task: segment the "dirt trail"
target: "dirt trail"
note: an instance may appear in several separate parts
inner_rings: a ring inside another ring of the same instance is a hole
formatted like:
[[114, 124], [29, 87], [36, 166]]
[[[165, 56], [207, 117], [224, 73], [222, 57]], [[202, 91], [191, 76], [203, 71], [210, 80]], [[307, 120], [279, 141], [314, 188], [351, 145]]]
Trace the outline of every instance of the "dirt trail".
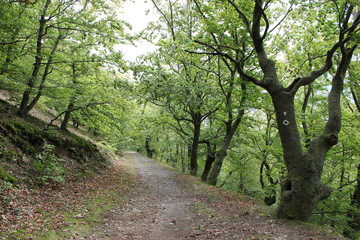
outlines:
[[171, 169], [141, 155], [133, 152], [127, 152], [124, 157], [134, 166], [140, 182], [139, 187], [130, 194], [128, 203], [117, 208], [106, 216], [104, 222], [94, 228], [90, 234], [82, 239], [111, 240], [123, 239], [130, 240], [136, 239], [159, 240], [202, 239], [291, 239], [343, 239], [335, 237], [314, 228], [304, 225], [293, 224], [289, 225], [281, 221], [259, 216], [257, 204], [248, 198], [238, 198], [219, 189], [202, 184], [200, 181]]
[[128, 203], [105, 217], [105, 224], [94, 229], [94, 235], [88, 237], [91, 239], [141, 239], [172, 240], [185, 239], [187, 235], [191, 234], [192, 223], [196, 217], [194, 211], [191, 207], [190, 197], [186, 190], [187, 186], [184, 182], [177, 180], [177, 172], [160, 165], [152, 160], [144, 157], [138, 153], [128, 152], [126, 157], [135, 167], [141, 183], [134, 193], [130, 194]]

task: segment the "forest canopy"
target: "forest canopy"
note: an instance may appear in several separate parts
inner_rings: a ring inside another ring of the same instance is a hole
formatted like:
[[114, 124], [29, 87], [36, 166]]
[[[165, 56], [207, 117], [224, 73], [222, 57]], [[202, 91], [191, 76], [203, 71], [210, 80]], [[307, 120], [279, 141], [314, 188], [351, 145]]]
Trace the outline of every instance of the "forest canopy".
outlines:
[[[160, 18], [139, 34], [129, 34], [130, 25], [118, 16], [124, 1], [88, 0], [49, 1], [14, 1], [2, 0], [0, 8], [0, 86], [2, 97], [16, 105], [20, 116], [26, 116], [35, 108], [50, 112], [54, 118], [51, 124], [58, 121], [61, 129], [82, 128], [98, 136], [107, 146], [116, 150], [132, 149], [144, 152], [148, 156], [167, 163], [214, 185], [261, 199], [276, 212], [277, 217], [330, 225], [354, 238], [360, 234], [360, 159], [358, 146], [360, 137], [360, 65], [359, 60], [360, 26], [360, 3], [355, 0], [308, 1], [270, 0], [185, 0], [151, 1]], [[135, 62], [125, 61], [121, 49], [122, 44], [131, 44], [140, 39], [152, 42], [155, 51], [139, 56]]]

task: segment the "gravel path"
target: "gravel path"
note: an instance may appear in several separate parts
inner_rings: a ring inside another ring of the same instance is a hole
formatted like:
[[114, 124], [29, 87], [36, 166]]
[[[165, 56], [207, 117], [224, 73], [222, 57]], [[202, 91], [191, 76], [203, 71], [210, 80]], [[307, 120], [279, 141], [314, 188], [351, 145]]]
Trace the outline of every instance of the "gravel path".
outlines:
[[295, 240], [314, 239], [344, 239], [331, 236], [335, 233], [325, 233], [318, 229], [301, 224], [290, 224], [267, 217], [259, 216], [258, 204], [247, 197], [239, 197], [207, 185], [192, 177], [179, 172], [134, 152], [125, 153], [126, 162], [133, 167], [139, 178], [140, 185], [129, 195], [128, 203], [117, 208], [106, 216], [103, 223], [99, 224], [89, 235], [81, 239], [112, 240], [119, 240], [124, 239], [128, 240], [143, 239], [150, 240], [211, 239], [215, 240], [226, 239], [275, 239], [279, 240], [288, 239]]

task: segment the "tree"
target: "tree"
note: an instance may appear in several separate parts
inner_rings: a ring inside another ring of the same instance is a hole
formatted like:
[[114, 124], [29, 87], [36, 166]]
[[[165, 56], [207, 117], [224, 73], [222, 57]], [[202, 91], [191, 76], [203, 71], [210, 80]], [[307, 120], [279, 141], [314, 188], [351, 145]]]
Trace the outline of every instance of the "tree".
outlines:
[[[252, 48], [258, 63], [258, 68], [254, 71], [249, 71], [251, 67], [239, 61], [223, 51], [224, 47], [212, 42], [207, 42], [200, 39], [196, 42], [212, 51], [212, 54], [217, 54], [226, 57], [237, 65], [237, 70], [241, 77], [267, 91], [271, 98], [276, 114], [277, 125], [282, 145], [284, 158], [287, 169], [287, 178], [282, 182], [281, 193], [281, 199], [277, 214], [278, 218], [286, 218], [307, 221], [317, 203], [331, 195], [331, 189], [320, 181], [326, 154], [332, 146], [336, 145], [338, 141], [338, 136], [341, 126], [341, 118], [340, 99], [347, 70], [357, 46], [354, 38], [359, 30], [360, 15], [355, 13], [357, 6], [347, 2], [342, 4], [334, 1], [330, 5], [325, 3], [326, 9], [322, 9], [328, 14], [332, 11], [336, 13], [328, 22], [318, 22], [314, 24], [334, 24], [333, 19], [337, 19], [337, 29], [327, 29], [331, 38], [331, 46], [321, 59], [322, 66], [305, 76], [295, 78], [289, 86], [285, 87], [278, 74], [275, 61], [269, 55], [266, 43], [272, 36], [269, 15], [273, 10], [270, 6], [270, 1], [247, 1], [242, 4], [231, 0], [220, 2], [215, 1], [209, 2], [221, 9], [234, 9], [243, 27], [252, 41]], [[310, 141], [308, 149], [303, 149], [296, 119], [294, 99], [300, 87], [308, 85], [323, 77], [331, 77], [331, 89], [328, 95], [328, 120], [321, 133], [315, 138]], [[322, 14], [309, 6], [305, 4], [305, 7], [310, 9], [313, 14]], [[262, 75], [261, 79], [257, 78], [256, 72], [261, 71]], [[335, 54], [340, 58], [337, 62], [333, 64]], [[228, 50], [237, 46], [226, 46]]]
[[[152, 1], [162, 17], [162, 20], [156, 28], [160, 28], [165, 27], [166, 31], [160, 32], [163, 36], [158, 45], [160, 47], [156, 54], [152, 54], [150, 63], [156, 71], [148, 69], [141, 75], [141, 80], [145, 87], [148, 95], [147, 100], [166, 109], [173, 117], [177, 122], [178, 132], [188, 137], [192, 141], [189, 143], [190, 157], [190, 173], [196, 176], [198, 171], [198, 151], [201, 140], [201, 129], [204, 122], [211, 114], [217, 111], [219, 105], [217, 102], [218, 93], [214, 88], [214, 74], [211, 73], [214, 68], [214, 59], [210, 57], [194, 56], [187, 55], [183, 50], [192, 41], [190, 41], [197, 30], [196, 18], [192, 15], [192, 5], [191, 1], [187, 1], [182, 4], [175, 1], [170, 1], [166, 4], [162, 5], [156, 1]], [[192, 130], [188, 131], [190, 125]]]
[[[191, 139], [190, 156], [190, 173], [196, 176], [198, 169], [197, 155], [200, 142], [201, 127], [204, 120], [211, 114], [217, 110], [217, 104], [213, 104], [217, 100], [208, 98], [210, 95], [214, 96], [213, 87], [211, 83], [211, 79], [206, 71], [194, 68], [181, 57], [181, 55], [177, 56], [176, 52], [169, 58], [162, 58], [167, 55], [160, 53], [169, 51], [170, 46], [165, 46], [155, 58], [152, 54], [151, 63], [155, 65], [153, 70], [148, 69], [142, 72], [140, 79], [142, 91], [141, 95], [145, 100], [165, 109], [176, 121], [176, 125], [177, 132]], [[190, 62], [195, 61], [192, 58]], [[160, 61], [156, 63], [153, 61]]]
[[[46, 83], [50, 76], [60, 70], [55, 66], [66, 65], [66, 62], [74, 62], [67, 57], [75, 56], [78, 62], [102, 62], [105, 68], [105, 60], [119, 60], [119, 58], [115, 59], [109, 55], [116, 56], [111, 49], [117, 41], [121, 42], [126, 38], [123, 32], [125, 23], [119, 20], [115, 19], [114, 12], [109, 11], [109, 4], [102, 1], [86, 1], [82, 2], [74, 1], [56, 2], [46, 1], [37, 3], [39, 13], [37, 14], [38, 20], [34, 31], [37, 37], [28, 39], [29, 56], [33, 56], [34, 60], [30, 76], [27, 77], [26, 83], [26, 87], [23, 93], [18, 113], [25, 116], [37, 103], [42, 95], [46, 87]], [[107, 16], [98, 17], [106, 11]]]

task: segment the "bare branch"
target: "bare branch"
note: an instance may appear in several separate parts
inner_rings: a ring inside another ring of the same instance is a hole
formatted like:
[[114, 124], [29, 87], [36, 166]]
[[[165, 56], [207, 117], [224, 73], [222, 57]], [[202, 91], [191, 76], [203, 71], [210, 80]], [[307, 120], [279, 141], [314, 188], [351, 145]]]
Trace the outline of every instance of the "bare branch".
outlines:
[[[174, 41], [176, 40], [175, 36], [174, 27], [172, 22], [160, 8], [158, 4], [154, 1], [156, 0], [151, 0], [153, 4], [157, 10], [164, 18], [171, 32], [172, 37]], [[172, 15], [172, 7], [171, 2], [169, 2], [170, 6], [171, 13]]]
[[287, 17], [293, 9], [292, 8], [293, 4], [291, 4], [288, 10], [282, 19], [269, 31], [269, 33], [273, 32]]

